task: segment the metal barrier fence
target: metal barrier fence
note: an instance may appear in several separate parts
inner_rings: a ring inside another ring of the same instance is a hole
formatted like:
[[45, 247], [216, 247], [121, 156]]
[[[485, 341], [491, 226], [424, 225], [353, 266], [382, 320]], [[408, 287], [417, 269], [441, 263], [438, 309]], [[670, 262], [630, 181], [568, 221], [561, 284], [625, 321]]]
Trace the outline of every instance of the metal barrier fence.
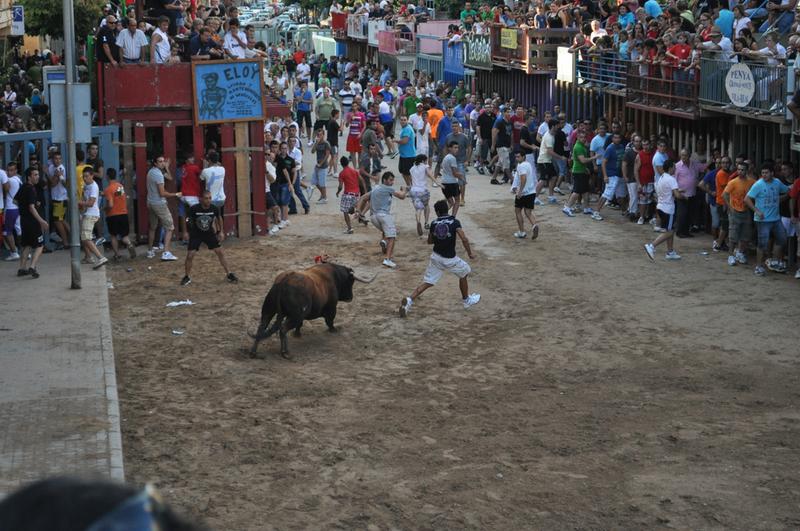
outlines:
[[576, 56], [575, 67], [575, 79], [586, 88], [603, 88], [622, 89], [626, 87], [631, 61], [620, 58], [615, 52], [605, 53], [595, 53], [584, 52]]
[[778, 116], [786, 114], [785, 100], [788, 91], [787, 80], [787, 67], [783, 65], [770, 65], [763, 63], [753, 63], [747, 62], [739, 63], [747, 66], [750, 73], [745, 68], [739, 73], [743, 86], [752, 85], [753, 95], [745, 105], [734, 105], [726, 88], [726, 78], [732, 66], [737, 63], [703, 57], [701, 61], [700, 75], [701, 79], [699, 99], [701, 103], [726, 108], [737, 108], [742, 111], [754, 114], [769, 114]]
[[[35, 156], [38, 161], [41, 176], [47, 170], [48, 150], [53, 145], [58, 145], [61, 153], [66, 154], [65, 145], [52, 143], [52, 132], [48, 130], [33, 132], [15, 133], [0, 135], [0, 152], [3, 156], [1, 167], [5, 168], [12, 160], [18, 164], [18, 173], [22, 176], [27, 168], [31, 166], [31, 158]], [[103, 161], [104, 169], [113, 168], [117, 170], [120, 181], [125, 183], [131, 199], [136, 196], [132, 193], [134, 176], [120, 176], [119, 139], [119, 126], [114, 126], [91, 127], [92, 136], [98, 145], [99, 158]], [[63, 163], [67, 171], [67, 179], [79, 178], [75, 174], [76, 161], [67, 161], [65, 156]], [[43, 210], [48, 220], [50, 210], [50, 195], [48, 191], [44, 194], [45, 202]], [[88, 146], [84, 144], [78, 144], [77, 148], [86, 153]], [[45, 245], [50, 247], [50, 234], [45, 234]], [[101, 219], [104, 219], [105, 213], [101, 208]], [[108, 181], [103, 174], [104, 187]], [[103, 231], [106, 232], [105, 223], [102, 223]], [[107, 239], [109, 234], [104, 234]], [[146, 168], [141, 171], [146, 172]]]
[[691, 71], [665, 66], [630, 63], [628, 68], [627, 91], [627, 101], [629, 105], [644, 107], [655, 112], [671, 111], [676, 113], [693, 114], [697, 113], [698, 97], [698, 80], [695, 71]]
[[432, 74], [434, 80], [444, 80], [443, 59], [441, 55], [437, 56], [423, 53], [417, 53], [416, 68], [422, 72], [427, 72]]

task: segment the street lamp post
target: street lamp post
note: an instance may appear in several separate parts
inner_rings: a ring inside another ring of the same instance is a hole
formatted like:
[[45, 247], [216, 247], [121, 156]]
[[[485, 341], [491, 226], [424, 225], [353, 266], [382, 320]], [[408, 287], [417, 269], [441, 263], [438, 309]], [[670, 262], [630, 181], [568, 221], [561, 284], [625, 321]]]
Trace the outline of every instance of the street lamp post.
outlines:
[[74, 175], [76, 168], [76, 149], [74, 125], [75, 43], [73, 0], [63, 0], [64, 39], [65, 83], [66, 147], [66, 165], [68, 175], [73, 172], [73, 178], [68, 179], [69, 187], [69, 211], [70, 237], [71, 289], [81, 289], [80, 250], [80, 221], [78, 208], [77, 185], [77, 180], [83, 176]]

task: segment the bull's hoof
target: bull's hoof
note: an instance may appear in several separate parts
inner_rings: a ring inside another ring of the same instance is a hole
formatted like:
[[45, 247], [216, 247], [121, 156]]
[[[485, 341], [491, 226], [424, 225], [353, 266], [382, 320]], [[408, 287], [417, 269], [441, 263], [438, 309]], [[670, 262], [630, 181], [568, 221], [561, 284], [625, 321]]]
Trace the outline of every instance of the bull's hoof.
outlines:
[[293, 359], [289, 353], [288, 351], [286, 352], [281, 352], [281, 357], [287, 360], [292, 361]]
[[333, 333], [338, 333], [339, 331], [338, 327], [332, 326], [328, 328], [328, 332]]

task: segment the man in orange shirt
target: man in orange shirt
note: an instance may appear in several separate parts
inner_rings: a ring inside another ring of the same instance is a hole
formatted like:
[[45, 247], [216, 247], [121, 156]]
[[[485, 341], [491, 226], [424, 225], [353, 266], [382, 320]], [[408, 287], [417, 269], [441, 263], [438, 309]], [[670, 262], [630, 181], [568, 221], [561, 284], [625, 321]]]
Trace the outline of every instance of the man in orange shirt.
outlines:
[[748, 164], [744, 162], [737, 165], [736, 178], [732, 176], [723, 192], [723, 198], [728, 208], [729, 226], [731, 244], [728, 265], [747, 264], [746, 254], [748, 242], [752, 240], [752, 231], [753, 221], [751, 212], [744, 202], [745, 197], [756, 180], [748, 175]]
[[114, 253], [113, 260], [117, 261], [121, 258], [118, 253], [119, 247], [119, 239], [127, 248], [131, 259], [136, 257], [135, 247], [129, 239], [129, 225], [127, 203], [127, 197], [123, 185], [117, 181], [117, 173], [115, 169], [109, 167], [107, 174], [109, 184], [103, 192], [105, 198], [106, 208], [106, 222], [111, 241], [112, 248]]
[[440, 154], [439, 145], [437, 138], [438, 126], [439, 122], [444, 116], [444, 112], [440, 109], [434, 107], [432, 100], [428, 99], [428, 101], [424, 108], [427, 112], [428, 116], [428, 122], [430, 125], [430, 140], [429, 144], [432, 154], [441, 157], [447, 154]]
[[729, 156], [722, 156], [721, 167], [716, 176], [716, 206], [720, 221], [719, 238], [712, 243], [712, 251], [717, 252], [728, 249], [725, 243], [729, 227], [729, 220], [726, 205], [723, 196], [726, 187], [731, 178], [731, 160]]

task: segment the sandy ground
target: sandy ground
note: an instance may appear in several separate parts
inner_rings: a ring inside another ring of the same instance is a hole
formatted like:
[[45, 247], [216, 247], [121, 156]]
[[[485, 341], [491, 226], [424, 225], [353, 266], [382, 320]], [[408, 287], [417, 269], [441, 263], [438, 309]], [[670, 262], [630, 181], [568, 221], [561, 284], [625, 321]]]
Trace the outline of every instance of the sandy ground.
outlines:
[[[212, 253], [199, 254], [191, 286], [179, 288], [183, 264], [142, 260], [108, 267], [115, 289], [110, 293], [121, 404], [126, 472], [131, 482], [155, 481], [173, 503], [218, 529], [610, 529], [633, 528], [720, 529], [779, 529], [800, 527], [800, 512], [797, 313], [788, 302], [796, 298], [800, 284], [786, 276], [753, 277], [751, 267], [727, 267], [723, 256], [699, 254], [711, 244], [707, 236], [677, 242], [682, 262], [648, 261], [640, 245], [654, 234], [610, 212], [602, 224], [581, 216], [568, 220], [555, 205], [538, 209], [542, 231], [538, 241], [514, 239], [512, 202], [507, 187], [492, 187], [472, 171], [467, 206], [459, 216], [478, 253], [470, 288], [484, 297], [477, 307], [462, 310], [454, 277], [447, 277], [418, 301], [407, 320], [397, 317], [397, 304], [420, 280], [431, 249], [415, 233], [410, 201], [395, 203], [400, 229], [395, 271], [381, 270], [376, 230], [359, 226], [352, 236], [343, 235], [337, 201], [292, 218], [292, 226], [278, 236], [224, 244], [241, 283], [228, 286]], [[267, 359], [248, 359], [246, 331], [255, 329], [262, 300], [278, 271], [305, 267], [323, 250], [364, 273], [381, 272], [372, 285], [356, 285], [354, 302], [338, 306], [339, 334], [329, 334], [321, 320], [305, 324], [303, 337], [288, 342], [295, 361], [279, 358], [277, 337], [261, 343]], [[188, 298], [194, 305], [167, 309], [166, 302]]]

